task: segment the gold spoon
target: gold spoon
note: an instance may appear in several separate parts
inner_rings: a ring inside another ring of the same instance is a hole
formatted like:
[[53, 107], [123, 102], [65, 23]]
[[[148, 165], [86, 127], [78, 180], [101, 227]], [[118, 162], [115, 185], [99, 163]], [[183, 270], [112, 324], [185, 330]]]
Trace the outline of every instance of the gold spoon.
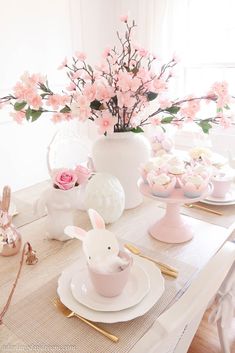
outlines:
[[188, 208], [197, 208], [205, 211], [211, 213], [222, 216], [223, 214], [224, 213], [208, 208], [200, 205], [194, 204], [185, 204], [184, 206]]
[[123, 245], [132, 253], [148, 260], [154, 263], [158, 266], [162, 273], [172, 277], [177, 278], [178, 274], [178, 271], [174, 268], [170, 266], [157, 261], [154, 259], [148, 256], [141, 253], [140, 249], [139, 249], [135, 246], [134, 246], [131, 244], [127, 243]]

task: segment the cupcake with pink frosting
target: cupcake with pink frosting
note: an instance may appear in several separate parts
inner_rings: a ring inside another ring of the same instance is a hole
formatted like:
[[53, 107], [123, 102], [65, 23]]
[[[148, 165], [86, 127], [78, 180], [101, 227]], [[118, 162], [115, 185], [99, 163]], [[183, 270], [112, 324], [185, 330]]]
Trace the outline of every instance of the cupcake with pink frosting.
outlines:
[[162, 197], [166, 197], [170, 196], [170, 195], [174, 189], [175, 188], [176, 178], [169, 175], [165, 173], [157, 174], [154, 172], [150, 172], [147, 177], [147, 180], [149, 184], [151, 191], [151, 193], [155, 196]]
[[168, 165], [168, 172], [172, 175], [176, 177], [176, 188], [179, 188], [180, 186], [180, 181], [182, 177], [185, 173], [186, 172], [185, 165], [184, 161], [178, 157], [176, 156], [169, 160]]
[[201, 196], [206, 189], [208, 185], [208, 178], [204, 178], [204, 177], [198, 174], [186, 174], [182, 177], [181, 182], [181, 186], [184, 192], [184, 195], [187, 197], [192, 198], [196, 198]]
[[149, 173], [154, 170], [154, 159], [150, 159], [150, 160], [145, 163], [146, 164], [141, 164], [139, 170], [142, 178], [144, 182], [144, 183], [148, 184], [147, 179], [147, 177], [148, 173]]

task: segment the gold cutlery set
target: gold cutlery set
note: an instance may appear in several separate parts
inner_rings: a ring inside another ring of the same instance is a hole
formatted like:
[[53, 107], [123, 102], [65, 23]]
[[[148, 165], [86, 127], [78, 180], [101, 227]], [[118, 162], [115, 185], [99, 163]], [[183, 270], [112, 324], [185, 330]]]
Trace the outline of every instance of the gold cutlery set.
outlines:
[[175, 278], [177, 278], [178, 274], [178, 271], [174, 268], [170, 266], [157, 261], [157, 260], [141, 253], [140, 249], [139, 249], [135, 246], [134, 246], [131, 244], [127, 243], [123, 245], [126, 248], [132, 253], [148, 260], [154, 263], [158, 266], [161, 271], [161, 273], [169, 276]]
[[184, 204], [184, 207], [189, 208], [196, 208], [207, 212], [210, 213], [221, 216], [223, 215], [223, 213], [207, 207], [199, 205], [195, 203], [191, 204]]

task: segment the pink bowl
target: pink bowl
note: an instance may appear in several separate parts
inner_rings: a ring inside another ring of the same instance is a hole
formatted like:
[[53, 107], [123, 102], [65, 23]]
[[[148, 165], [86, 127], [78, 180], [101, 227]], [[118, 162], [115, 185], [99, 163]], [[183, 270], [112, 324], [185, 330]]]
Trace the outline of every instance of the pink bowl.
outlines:
[[132, 257], [122, 250], [119, 255], [119, 256], [128, 260], [128, 264], [125, 268], [118, 272], [110, 273], [103, 273], [96, 271], [88, 265], [88, 270], [90, 277], [92, 283], [96, 291], [101, 295], [105, 297], [114, 297], [120, 295], [128, 281], [133, 261]]
[[218, 198], [224, 198], [226, 194], [230, 189], [232, 184], [232, 179], [228, 180], [220, 180], [212, 179], [213, 189], [212, 196]]

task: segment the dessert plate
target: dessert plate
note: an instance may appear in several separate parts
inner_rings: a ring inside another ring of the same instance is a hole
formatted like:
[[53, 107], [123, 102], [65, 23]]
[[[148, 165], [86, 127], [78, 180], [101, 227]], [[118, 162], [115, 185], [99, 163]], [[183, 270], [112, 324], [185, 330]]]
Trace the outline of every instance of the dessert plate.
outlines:
[[150, 290], [150, 282], [149, 277], [142, 267], [136, 264], [134, 264], [131, 270], [130, 277], [124, 289], [121, 294], [115, 297], [109, 298], [99, 295], [95, 290], [90, 280], [87, 268], [83, 268], [72, 276], [71, 285], [71, 290], [74, 297], [78, 302], [94, 310], [101, 311], [116, 311], [125, 309], [133, 306], [140, 302]]
[[73, 296], [70, 286], [72, 278], [75, 272], [79, 271], [85, 265], [80, 263], [75, 263], [62, 272], [61, 276], [59, 278], [57, 292], [64, 305], [74, 312], [84, 317], [89, 320], [97, 322], [109, 323], [122, 322], [130, 320], [143, 315], [152, 308], [153, 305], [159, 300], [163, 293], [165, 288], [164, 285], [164, 279], [160, 271], [157, 266], [149, 261], [140, 258], [134, 257], [134, 263], [142, 267], [145, 272], [148, 273], [150, 284], [150, 290], [138, 304], [126, 309], [118, 311], [97, 311], [87, 307], [78, 302]]

